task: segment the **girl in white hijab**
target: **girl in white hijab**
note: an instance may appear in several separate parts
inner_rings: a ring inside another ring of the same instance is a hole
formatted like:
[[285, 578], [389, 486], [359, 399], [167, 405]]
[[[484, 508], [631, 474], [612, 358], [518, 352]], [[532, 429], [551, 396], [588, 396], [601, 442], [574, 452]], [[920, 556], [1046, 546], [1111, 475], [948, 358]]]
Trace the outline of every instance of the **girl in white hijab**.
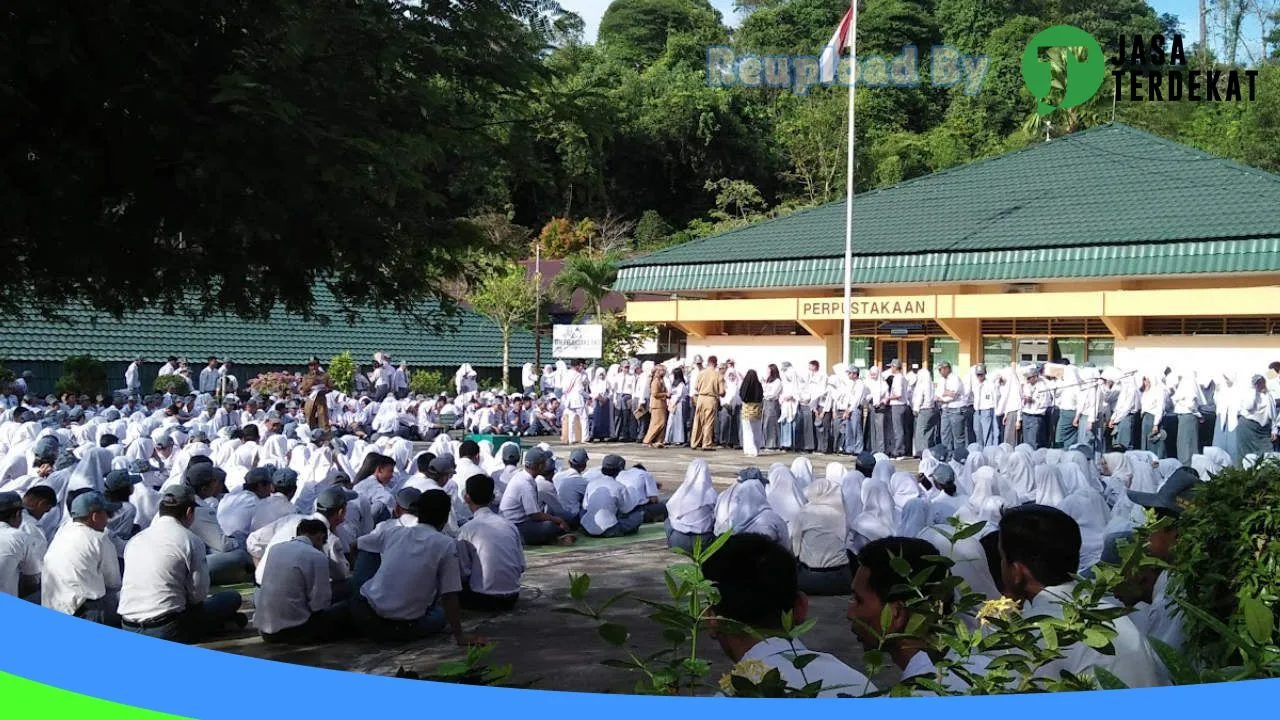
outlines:
[[890, 487], [895, 505], [902, 511], [910, 501], [924, 496], [923, 490], [914, 473], [901, 471], [892, 473], [890, 481]]
[[785, 548], [790, 549], [789, 534], [786, 522], [769, 506], [764, 486], [759, 480], [751, 479], [734, 485], [727, 491], [729, 495], [727, 505], [730, 527], [735, 535], [751, 533], [764, 535]]
[[667, 543], [669, 548], [680, 548], [693, 553], [695, 539], [700, 538], [702, 548], [707, 548], [715, 539], [713, 532], [717, 499], [706, 460], [694, 459], [687, 468], [684, 481], [667, 502], [668, 518], [666, 522]]
[[1078, 450], [1069, 450], [1064, 454], [1063, 463], [1075, 465], [1081, 472], [1085, 480], [1088, 487], [1100, 492], [1102, 491], [1102, 487], [1097, 466], [1082, 452]]
[[957, 488], [962, 493], [968, 494], [972, 492], [974, 484], [973, 475], [979, 468], [989, 466], [995, 467], [988, 460], [984, 454], [979, 454], [975, 453], [968, 456], [961, 470], [956, 473]]
[[[896, 468], [892, 460], [885, 457], [877, 459], [873, 467], [871, 479], [875, 480], [883, 484], [886, 488], [890, 486], [891, 480]], [[863, 501], [866, 502], [866, 484], [864, 483]]]
[[826, 467], [825, 474], [825, 478], [838, 486], [842, 485], [846, 472], [845, 468], [839, 463], [835, 462], [830, 462]]
[[977, 535], [953, 542], [947, 539], [955, 534], [955, 530], [948, 525], [927, 526], [918, 536], [934, 545], [940, 553], [953, 561], [951, 572], [965, 581], [973, 591], [982, 595], [989, 599], [999, 599], [1001, 595], [992, 576], [986, 553]]
[[1085, 570], [1098, 562], [1103, 550], [1110, 511], [1101, 495], [1089, 487], [1088, 482], [1079, 468], [1070, 463], [1065, 463], [1057, 469], [1065, 496], [1056, 506], [1075, 519], [1080, 528], [1082, 543], [1080, 554], [1080, 571]]
[[807, 502], [792, 526], [792, 549], [799, 562], [798, 580], [800, 590], [810, 595], [849, 595], [852, 579], [848, 557], [845, 551], [847, 528], [841, 482], [834, 482], [827, 476], [813, 482], [806, 490]]
[[931, 449], [927, 448], [922, 450], [921, 457], [918, 467], [919, 472], [932, 480], [934, 470], [939, 466], [940, 462]]
[[1123, 495], [1131, 485], [1133, 477], [1133, 471], [1126, 456], [1121, 453], [1108, 453], [1103, 456], [1101, 471], [1103, 483], [1106, 489], [1106, 495], [1108, 499], [1114, 506], [1117, 495]]
[[844, 511], [846, 523], [846, 552], [856, 553], [869, 541], [857, 533], [854, 523], [863, 510], [862, 495], [862, 486], [866, 479], [858, 470], [851, 470], [844, 476], [841, 486], [842, 506]]
[[[1131, 478], [1129, 488], [1137, 492], [1156, 493], [1162, 483], [1157, 470], [1157, 465], [1145, 457], [1129, 457], [1129, 466], [1131, 473]], [[1142, 451], [1136, 451], [1145, 455], [1151, 455]]]
[[769, 504], [791, 528], [797, 519], [805, 502], [805, 496], [799, 488], [795, 478], [787, 467], [779, 462], [770, 467], [766, 494]]
[[865, 481], [862, 486], [863, 510], [853, 522], [854, 530], [868, 542], [892, 536], [897, 529], [898, 513], [888, 486], [882, 481], [874, 477]]
[[790, 468], [790, 472], [793, 477], [799, 492], [803, 493], [809, 485], [814, 479], [814, 474], [811, 461], [807, 457], [801, 456], [795, 459]]
[[1033, 469], [1034, 464], [1031, 458], [1029, 446], [1024, 446], [1028, 448], [1028, 452], [1016, 451], [1007, 457], [1001, 479], [1016, 495], [1018, 504], [1032, 501], [1035, 496]]
[[932, 510], [932, 506], [928, 499], [923, 497], [916, 497], [905, 504], [900, 514], [896, 531], [896, 535], [902, 537], [917, 537], [925, 528], [928, 524]]
[[1036, 494], [1034, 500], [1035, 504], [1057, 507], [1066, 497], [1062, 487], [1059, 472], [1055, 466], [1047, 465], [1037, 465], [1033, 471]]
[[85, 488], [90, 488], [98, 492], [102, 492], [104, 478], [111, 470], [112, 455], [103, 448], [91, 447], [78, 452], [80, 461], [72, 472], [66, 489], [68, 492]]
[[990, 467], [982, 467], [974, 473], [974, 489], [968, 499], [957, 511], [956, 516], [964, 526], [985, 521], [985, 525], [976, 537], [980, 538], [998, 530], [1002, 510], [1007, 506], [1006, 499], [1000, 492], [999, 483], [995, 470]]

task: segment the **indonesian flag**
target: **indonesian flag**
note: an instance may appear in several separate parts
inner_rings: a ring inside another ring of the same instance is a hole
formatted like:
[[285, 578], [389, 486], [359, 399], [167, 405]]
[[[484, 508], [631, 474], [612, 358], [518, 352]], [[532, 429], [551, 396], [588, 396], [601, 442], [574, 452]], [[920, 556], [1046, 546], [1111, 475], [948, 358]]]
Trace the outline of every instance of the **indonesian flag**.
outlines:
[[831, 39], [824, 48], [820, 60], [820, 80], [824, 83], [831, 83], [835, 81], [836, 70], [839, 59], [845, 49], [853, 49], [855, 40], [854, 33], [856, 17], [856, 0], [854, 0], [836, 29]]

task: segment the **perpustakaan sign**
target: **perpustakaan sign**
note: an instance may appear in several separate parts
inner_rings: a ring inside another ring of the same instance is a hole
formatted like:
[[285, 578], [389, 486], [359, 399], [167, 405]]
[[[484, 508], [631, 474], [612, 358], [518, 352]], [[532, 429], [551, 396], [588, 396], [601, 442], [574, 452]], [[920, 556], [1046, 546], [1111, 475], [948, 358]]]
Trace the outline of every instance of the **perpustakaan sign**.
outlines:
[[1119, 69], [1112, 72], [1115, 79], [1115, 97], [1125, 101], [1207, 102], [1226, 102], [1255, 101], [1257, 70], [1219, 69], [1189, 70], [1181, 34], [1174, 34], [1167, 53], [1164, 35], [1156, 34], [1147, 39], [1137, 34], [1128, 39], [1122, 35], [1117, 38], [1116, 55], [1111, 62]]
[[[933, 297], [889, 297], [887, 298], [855, 298], [850, 301], [850, 316], [856, 318], [881, 319], [916, 318], [935, 316]], [[816, 299], [802, 301], [800, 311], [800, 319], [844, 319], [844, 303], [840, 300], [829, 300]]]

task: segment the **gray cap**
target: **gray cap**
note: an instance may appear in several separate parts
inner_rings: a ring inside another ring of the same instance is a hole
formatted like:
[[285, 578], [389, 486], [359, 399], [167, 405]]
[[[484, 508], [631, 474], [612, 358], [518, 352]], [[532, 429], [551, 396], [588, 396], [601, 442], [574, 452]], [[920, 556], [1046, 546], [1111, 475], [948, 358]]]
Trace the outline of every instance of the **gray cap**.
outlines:
[[980, 363], [974, 367], [974, 371], [976, 375], [986, 375], [986, 370], [985, 365]]
[[197, 429], [190, 433], [188, 440], [191, 442], [195, 442], [208, 443], [209, 441], [207, 432], [205, 430]]
[[890, 362], [890, 368], [901, 368], [901, 360], [897, 358], [893, 358]]
[[625, 460], [620, 456], [615, 454], [611, 454], [604, 457], [602, 461], [601, 469], [605, 474], [614, 473], [620, 473], [625, 467]]
[[197, 488], [220, 476], [225, 483], [226, 473], [211, 463], [202, 463], [190, 464], [184, 472], [183, 477], [184, 483], [193, 488]]
[[130, 461], [127, 469], [130, 473], [139, 474], [151, 472], [158, 472], [160, 468], [151, 464], [145, 459], [138, 458]]
[[131, 474], [126, 470], [117, 469], [109, 472], [105, 477], [103, 483], [104, 489], [109, 492], [125, 488], [141, 482], [143, 479], [141, 475]]
[[940, 369], [944, 368], [949, 369], [952, 367], [950, 362], [946, 360], [942, 360], [936, 365]]
[[271, 475], [271, 481], [274, 488], [279, 489], [295, 487], [298, 480], [298, 473], [293, 469], [286, 467], [277, 467]]
[[120, 503], [108, 501], [102, 494], [95, 491], [80, 494], [71, 503], [71, 516], [76, 519], [86, 517], [95, 512], [113, 513], [121, 507]]
[[161, 495], [160, 504], [162, 506], [195, 505], [197, 499], [193, 490], [184, 484], [176, 484], [164, 488]]
[[23, 501], [21, 496], [15, 492], [4, 492], [0, 494], [0, 513], [7, 513], [23, 507]]
[[397, 504], [402, 510], [413, 510], [422, 494], [421, 491], [411, 487], [406, 487], [398, 491], [395, 496]]
[[49, 456], [56, 459], [57, 454], [60, 446], [59, 438], [55, 435], [47, 435], [36, 440], [32, 448], [33, 455], [38, 458]]
[[249, 488], [262, 484], [271, 484], [274, 467], [269, 465], [252, 468], [246, 473], [244, 481], [244, 487]]
[[933, 476], [933, 481], [939, 484], [950, 485], [955, 483], [955, 473], [952, 467], [948, 464], [943, 463], [934, 469]]
[[345, 507], [349, 501], [357, 498], [358, 496], [355, 492], [349, 491], [341, 487], [331, 485], [323, 490], [319, 495], [316, 501], [316, 506], [318, 510], [331, 510]]
[[525, 453], [524, 465], [527, 467], [534, 466], [540, 466], [551, 460], [552, 455], [546, 451], [535, 446]]
[[427, 467], [433, 472], [440, 473], [452, 472], [456, 470], [456, 465], [452, 455], [445, 454], [432, 459]]
[[765, 484], [767, 482], [760, 469], [753, 466], [749, 466], [739, 471], [737, 480], [739, 483], [751, 480], [758, 480]]
[[520, 448], [513, 444], [504, 444], [501, 449], [500, 453], [502, 462], [507, 465], [514, 465], [519, 462], [520, 454]]
[[586, 465], [589, 460], [589, 456], [587, 450], [583, 448], [576, 448], [570, 452], [569, 461], [571, 465]]
[[172, 447], [174, 443], [173, 437], [168, 433], [162, 433], [154, 436], [153, 440], [157, 448], [165, 448]]
[[1174, 471], [1156, 493], [1146, 493], [1128, 490], [1128, 498], [1142, 507], [1162, 509], [1179, 516], [1186, 507], [1193, 492], [1201, 483], [1199, 476], [1192, 468], [1184, 466]]

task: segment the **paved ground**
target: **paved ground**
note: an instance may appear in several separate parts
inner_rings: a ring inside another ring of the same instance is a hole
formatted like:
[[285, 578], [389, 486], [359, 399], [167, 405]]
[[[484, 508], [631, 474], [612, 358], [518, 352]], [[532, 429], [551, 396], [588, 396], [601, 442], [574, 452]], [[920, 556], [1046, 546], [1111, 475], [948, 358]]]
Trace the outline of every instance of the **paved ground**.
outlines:
[[[496, 645], [491, 661], [514, 666], [513, 681], [533, 681], [536, 688], [596, 692], [629, 692], [636, 679], [626, 671], [605, 667], [600, 661], [621, 656], [598, 637], [593, 621], [555, 610], [570, 606], [568, 573], [589, 573], [592, 579], [591, 599], [597, 604], [618, 591], [626, 591], [641, 599], [660, 600], [667, 598], [661, 570], [679, 558], [667, 551], [664, 541], [656, 538], [621, 544], [549, 551], [536, 548], [529, 553], [520, 604], [514, 613], [495, 615], [464, 613], [464, 630], [483, 636]], [[210, 648], [275, 660], [358, 672], [392, 675], [400, 668], [426, 674], [445, 661], [461, 658], [463, 652], [446, 637], [394, 647], [349, 641], [319, 647], [285, 648], [263, 644], [256, 634], [208, 644]], [[753, 463], [765, 471], [772, 462], [790, 463], [794, 455], [765, 456], [748, 463], [739, 451], [697, 452], [679, 449], [653, 450], [634, 445], [589, 447], [593, 464], [610, 451], [619, 453], [632, 462], [643, 462], [663, 485], [664, 495], [676, 489], [691, 456], [707, 459], [717, 486], [729, 485], [741, 467]], [[856, 666], [861, 653], [844, 617], [848, 597], [812, 598], [810, 615], [820, 621], [805, 642], [810, 648], [834, 653]], [[637, 602], [622, 601], [608, 611], [614, 620], [629, 625], [632, 647], [641, 655], [661, 647], [660, 629], [646, 619], [647, 610]], [[729, 665], [713, 641], [707, 639], [703, 656], [714, 661], [713, 678], [725, 672]], [[819, 475], [831, 460], [850, 466], [848, 458], [811, 456]], [[662, 537], [659, 529], [645, 529], [644, 535]], [[567, 451], [556, 446], [558, 457]]]

